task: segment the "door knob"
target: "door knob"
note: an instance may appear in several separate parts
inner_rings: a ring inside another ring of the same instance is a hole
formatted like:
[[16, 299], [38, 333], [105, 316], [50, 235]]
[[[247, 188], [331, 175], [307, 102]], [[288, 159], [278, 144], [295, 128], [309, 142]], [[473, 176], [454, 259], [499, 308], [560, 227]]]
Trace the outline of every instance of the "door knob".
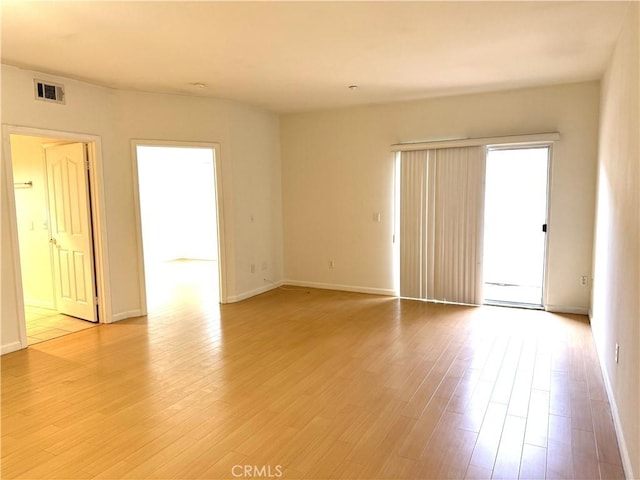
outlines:
[[54, 238], [50, 238], [49, 242], [54, 245], [57, 245], [57, 240]]

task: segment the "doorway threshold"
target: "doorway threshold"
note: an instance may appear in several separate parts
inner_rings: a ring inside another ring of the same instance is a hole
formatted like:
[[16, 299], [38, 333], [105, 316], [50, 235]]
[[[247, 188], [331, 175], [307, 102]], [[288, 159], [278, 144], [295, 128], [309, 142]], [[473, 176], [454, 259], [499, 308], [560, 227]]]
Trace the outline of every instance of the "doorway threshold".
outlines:
[[503, 301], [485, 299], [482, 305], [493, 306], [506, 307], [515, 308], [519, 308], [535, 310], [544, 310], [543, 305], [539, 304], [526, 303]]

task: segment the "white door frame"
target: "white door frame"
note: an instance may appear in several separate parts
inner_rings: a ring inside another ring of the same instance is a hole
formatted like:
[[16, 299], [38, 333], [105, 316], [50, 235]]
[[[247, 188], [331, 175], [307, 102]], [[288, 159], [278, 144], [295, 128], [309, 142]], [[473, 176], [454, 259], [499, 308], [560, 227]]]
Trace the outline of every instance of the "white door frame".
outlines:
[[[109, 273], [108, 249], [104, 192], [102, 149], [101, 137], [96, 135], [11, 125], [2, 125], [2, 140], [5, 163], [5, 173], [8, 186], [13, 183], [12, 155], [10, 141], [10, 135], [19, 135], [52, 138], [74, 142], [88, 144], [89, 177], [90, 181], [89, 191], [92, 205], [91, 219], [93, 234], [96, 284], [99, 298], [98, 307], [99, 323], [110, 323], [112, 319]], [[26, 332], [21, 266], [20, 265], [15, 196], [13, 188], [8, 188], [8, 194], [12, 249], [14, 253], [14, 280], [16, 287], [16, 303], [18, 307], [18, 317], [20, 340], [22, 348], [26, 348], [28, 344]]]
[[137, 146], [153, 147], [210, 148], [214, 154], [214, 175], [217, 228], [219, 291], [219, 303], [228, 303], [227, 296], [227, 284], [224, 224], [223, 184], [220, 154], [220, 144], [209, 142], [170, 141], [134, 139], [131, 143], [131, 155], [132, 161], [134, 197], [138, 259], [138, 270], [141, 274], [139, 279], [140, 301], [143, 316], [148, 313], [147, 302], [141, 219], [138, 167]]

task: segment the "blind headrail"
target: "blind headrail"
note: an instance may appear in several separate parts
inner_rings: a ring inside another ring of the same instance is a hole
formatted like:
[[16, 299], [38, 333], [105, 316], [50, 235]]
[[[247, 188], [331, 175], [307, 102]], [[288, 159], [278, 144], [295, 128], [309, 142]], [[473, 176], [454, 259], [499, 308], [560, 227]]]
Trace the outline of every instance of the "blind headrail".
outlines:
[[561, 139], [559, 132], [547, 132], [542, 133], [506, 136], [459, 139], [409, 143], [401, 143], [392, 145], [391, 150], [395, 152], [425, 150], [462, 147], [479, 146], [496, 146], [546, 143]]

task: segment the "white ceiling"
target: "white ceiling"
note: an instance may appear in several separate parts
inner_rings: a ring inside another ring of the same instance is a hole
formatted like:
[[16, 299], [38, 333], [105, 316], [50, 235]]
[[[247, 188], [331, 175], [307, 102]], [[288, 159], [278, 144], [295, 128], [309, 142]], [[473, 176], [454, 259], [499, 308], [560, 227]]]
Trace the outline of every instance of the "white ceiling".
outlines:
[[[293, 112], [353, 105], [399, 101], [454, 94], [591, 80], [602, 77], [629, 4], [622, 2], [311, 2], [127, 2], [2, 0], [2, 62], [122, 89], [200, 95], [237, 100], [279, 112]], [[201, 89], [189, 85], [196, 81], [207, 85]], [[347, 89], [352, 83], [360, 86], [354, 91]]]

